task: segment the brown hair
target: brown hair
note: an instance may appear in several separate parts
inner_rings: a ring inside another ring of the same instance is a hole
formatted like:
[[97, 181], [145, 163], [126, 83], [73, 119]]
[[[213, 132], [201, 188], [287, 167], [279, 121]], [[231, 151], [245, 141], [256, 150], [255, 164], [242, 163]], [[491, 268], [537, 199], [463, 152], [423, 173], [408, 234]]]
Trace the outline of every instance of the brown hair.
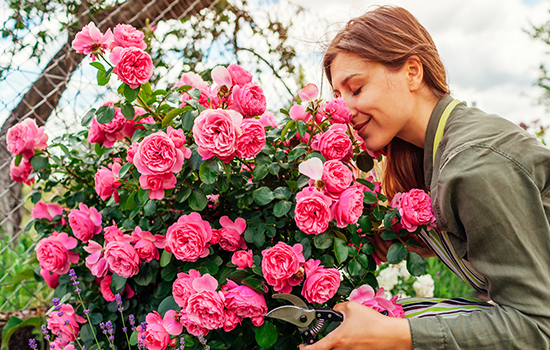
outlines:
[[[403, 8], [392, 6], [382, 6], [348, 22], [346, 26], [338, 33], [327, 48], [324, 58], [324, 67], [327, 78], [332, 85], [331, 65], [336, 56], [343, 52], [352, 52], [369, 61], [381, 63], [391, 70], [399, 70], [413, 54], [418, 57], [423, 67], [423, 81], [438, 99], [449, 93], [446, 77], [446, 72], [431, 36], [412, 14]], [[423, 169], [423, 149], [395, 137], [388, 146], [384, 175], [382, 186], [386, 195], [391, 198], [398, 192], [406, 192], [413, 188], [420, 188], [425, 189]]]

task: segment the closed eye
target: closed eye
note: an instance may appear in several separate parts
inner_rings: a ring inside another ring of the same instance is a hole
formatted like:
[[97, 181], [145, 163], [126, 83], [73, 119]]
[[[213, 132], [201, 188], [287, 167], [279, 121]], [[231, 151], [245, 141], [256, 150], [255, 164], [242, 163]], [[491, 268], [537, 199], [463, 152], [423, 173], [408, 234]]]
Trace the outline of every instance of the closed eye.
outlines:
[[359, 94], [361, 92], [362, 88], [363, 87], [360, 88], [353, 92], [353, 96], [355, 96]]

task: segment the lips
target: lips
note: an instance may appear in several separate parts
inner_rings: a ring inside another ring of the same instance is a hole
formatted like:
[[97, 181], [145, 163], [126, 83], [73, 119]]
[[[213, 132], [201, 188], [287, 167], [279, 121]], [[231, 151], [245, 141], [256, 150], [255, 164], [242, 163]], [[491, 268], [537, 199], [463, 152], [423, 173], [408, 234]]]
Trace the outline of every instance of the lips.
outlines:
[[366, 121], [361, 123], [355, 124], [354, 124], [353, 128], [358, 132], [360, 133], [365, 126], [370, 122], [371, 118], [370, 118]]

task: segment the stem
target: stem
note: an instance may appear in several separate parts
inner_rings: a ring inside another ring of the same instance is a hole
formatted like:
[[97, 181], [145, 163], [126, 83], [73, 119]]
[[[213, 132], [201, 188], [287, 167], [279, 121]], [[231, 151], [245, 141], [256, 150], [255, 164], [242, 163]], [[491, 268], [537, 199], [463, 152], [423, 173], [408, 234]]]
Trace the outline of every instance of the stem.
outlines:
[[[96, 334], [93, 327], [89, 316], [89, 312], [87, 312], [86, 315], [88, 321], [93, 335], [96, 343], [98, 347], [99, 350], [101, 347], [97, 339]], [[83, 310], [86, 310], [86, 308], [80, 293], [77, 293], [78, 296], [82, 307], [83, 307]]]
[[105, 62], [106, 63], [112, 68], [114, 68], [114, 67], [104, 56], [102, 52], [97, 53], [99, 54], [99, 55]]
[[131, 350], [131, 348], [130, 341], [128, 337], [127, 330], [125, 323], [124, 318], [122, 311], [120, 311], [122, 321], [123, 325], [123, 328], [126, 328], [126, 331], [124, 332], [127, 340], [128, 346], [129, 349]]
[[147, 105], [147, 104], [139, 94], [138, 93], [137, 99], [140, 105], [156, 117], [156, 119], [159, 119], [159, 115], [154, 111], [151, 109], [149, 105]]

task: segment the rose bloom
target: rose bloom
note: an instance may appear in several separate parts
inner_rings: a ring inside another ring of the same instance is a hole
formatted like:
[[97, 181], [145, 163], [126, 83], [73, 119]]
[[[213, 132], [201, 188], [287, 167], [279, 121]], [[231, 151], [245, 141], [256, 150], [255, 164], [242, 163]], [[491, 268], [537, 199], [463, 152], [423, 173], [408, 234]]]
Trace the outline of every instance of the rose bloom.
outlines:
[[312, 148], [319, 151], [324, 156], [326, 160], [336, 159], [341, 160], [351, 156], [352, 148], [352, 141], [346, 133], [347, 130], [346, 125], [340, 124], [332, 124], [328, 130], [312, 143]]
[[135, 248], [129, 243], [122, 241], [113, 241], [108, 243], [105, 250], [105, 258], [110, 270], [120, 276], [127, 278], [134, 276], [139, 272], [140, 260]]
[[35, 149], [44, 150], [47, 146], [48, 137], [44, 132], [44, 127], [38, 127], [34, 119], [25, 119], [7, 130], [6, 142], [8, 150], [15, 156], [21, 155], [27, 160], [31, 158], [34, 154]]
[[119, 46], [122, 47], [135, 47], [144, 50], [147, 46], [144, 40], [145, 34], [131, 25], [123, 24], [118, 24], [113, 30], [113, 34], [114, 40], [113, 47]]
[[242, 115], [234, 111], [218, 109], [206, 109], [196, 118], [193, 128], [193, 136], [198, 146], [198, 153], [202, 156], [204, 160], [209, 159], [215, 156], [226, 163], [232, 160], [236, 154], [237, 140], [241, 133], [240, 125], [243, 119]]
[[175, 310], [168, 310], [163, 319], [158, 312], [154, 311], [146, 316], [147, 328], [145, 334], [143, 334], [140, 327], [138, 327], [138, 335], [139, 339], [144, 339], [147, 350], [165, 350], [168, 346], [170, 342], [170, 335], [177, 335], [181, 334], [183, 327], [176, 319], [177, 314]]
[[133, 163], [134, 156], [136, 153], [139, 147], [139, 142], [134, 142], [128, 147], [127, 152], [126, 161], [130, 163]]
[[344, 101], [341, 97], [338, 97], [326, 102], [326, 103], [323, 107], [319, 112], [324, 116], [331, 115], [331, 123], [337, 123], [346, 124], [350, 122], [352, 118], [352, 114], [347, 107]]
[[341, 278], [340, 273], [336, 268], [329, 268], [327, 269], [320, 265], [320, 260], [313, 260], [311, 259], [306, 262], [305, 267], [306, 278], [303, 285], [302, 294], [309, 303], [315, 303], [322, 304], [326, 302], [335, 295], [340, 285]]
[[292, 120], [298, 121], [300, 120], [306, 123], [310, 121], [312, 117], [310, 113], [306, 111], [306, 107], [301, 105], [295, 105], [290, 108], [289, 113], [290, 116]]
[[112, 221], [113, 225], [104, 228], [104, 234], [105, 242], [106, 244], [112, 241], [114, 241], [123, 236], [123, 232], [119, 229], [118, 228], [114, 220]]
[[164, 241], [165, 237], [159, 234], [154, 235], [147, 231], [143, 231], [138, 225], [133, 231], [132, 236], [136, 241], [135, 245], [134, 245], [139, 257], [146, 262], [151, 262], [153, 259], [158, 260], [159, 258], [159, 253], [158, 249], [164, 249], [165, 244]]
[[[112, 281], [112, 275], [107, 275], [101, 280], [100, 285], [100, 290], [104, 299], [109, 302], [115, 301], [116, 299], [115, 295], [111, 290], [110, 286]], [[128, 284], [126, 284], [124, 289], [121, 294], [126, 294], [124, 298], [132, 298], [135, 294]]]
[[246, 229], [246, 221], [241, 218], [237, 218], [233, 223], [228, 216], [223, 216], [220, 220], [220, 225], [223, 227], [218, 231], [220, 236], [219, 243], [221, 248], [227, 251], [235, 251], [239, 249], [246, 248], [246, 244], [242, 235]]
[[332, 199], [323, 193], [313, 188], [305, 188], [296, 195], [295, 218], [294, 217], [296, 224], [301, 231], [308, 234], [319, 234], [323, 232], [328, 228], [328, 224], [332, 217], [331, 207]]
[[248, 159], [256, 157], [265, 146], [266, 140], [265, 130], [259, 119], [244, 119], [240, 126], [243, 133], [238, 137], [237, 144], [237, 156], [244, 159]]
[[338, 160], [329, 160], [323, 164], [323, 170], [322, 179], [325, 183], [327, 192], [331, 195], [337, 197], [345, 190], [349, 187], [353, 179], [353, 173], [345, 164]]
[[185, 273], [178, 273], [177, 277], [173, 284], [172, 292], [174, 299], [178, 305], [184, 309], [187, 307], [187, 302], [190, 296], [196, 292], [193, 288], [193, 281], [201, 276], [200, 272], [194, 269], [190, 269], [189, 274]]
[[[60, 310], [56, 311], [52, 311], [48, 316], [47, 327], [53, 334], [58, 334], [58, 331], [61, 335], [61, 339], [66, 343], [75, 340], [75, 337], [78, 337], [80, 327], [79, 323], [85, 323], [86, 321], [84, 318], [76, 314], [74, 309], [72, 305], [68, 304], [60, 304]], [[62, 316], [58, 316], [60, 312], [62, 312]]]
[[193, 88], [203, 89], [208, 88], [208, 83], [204, 81], [200, 75], [192, 72], [186, 72], [181, 75], [180, 79], [175, 85], [175, 87], [180, 87], [185, 85], [189, 85]]
[[[114, 107], [115, 112], [115, 116], [110, 122], [103, 124], [99, 123], [95, 117], [92, 121], [88, 134], [88, 141], [91, 143], [98, 143], [103, 145], [104, 147], [109, 148], [113, 146], [116, 141], [121, 141], [128, 137], [132, 136], [135, 128], [131, 127], [133, 123], [125, 118], [122, 113], [120, 108]], [[107, 102], [102, 105], [103, 106], [113, 107], [115, 103], [111, 102]]]
[[84, 243], [88, 242], [92, 237], [98, 234], [102, 231], [102, 216], [94, 207], [89, 207], [83, 203], [79, 203], [79, 209], [72, 209], [68, 216], [69, 220], [69, 224], [72, 230], [74, 235]]
[[100, 278], [105, 276], [107, 273], [107, 263], [104, 257], [104, 253], [103, 246], [96, 242], [92, 240], [88, 241], [88, 246], [83, 247], [84, 250], [90, 254], [86, 259], [86, 265], [93, 275]]
[[337, 202], [332, 206], [333, 217], [336, 219], [338, 228], [343, 228], [350, 224], [356, 224], [363, 212], [364, 205], [363, 201], [364, 195], [363, 191], [358, 186], [352, 186], [342, 192]]
[[205, 257], [209, 254], [208, 243], [212, 237], [212, 230], [210, 224], [206, 221], [202, 219], [199, 213], [194, 212], [188, 215], [184, 215], [179, 218], [177, 222], [170, 226], [167, 231], [166, 237], [165, 250], [173, 254], [178, 259], [184, 261], [195, 261], [200, 257]]
[[177, 173], [181, 171], [184, 159], [184, 155], [182, 151], [176, 147], [171, 138], [164, 131], [159, 131], [144, 138], [139, 144], [138, 149], [133, 158], [133, 162], [141, 175], [160, 175], [168, 173]]
[[277, 128], [277, 122], [273, 113], [268, 111], [265, 112], [265, 113], [261, 115], [259, 120], [262, 125], [262, 126], [267, 127]]
[[435, 227], [435, 217], [433, 213], [431, 201], [430, 197], [427, 193], [420, 189], [413, 189], [408, 192], [396, 195], [392, 201], [392, 206], [397, 206], [400, 215], [403, 228], [410, 232], [414, 232], [419, 225], [427, 225], [430, 227]]
[[319, 89], [318, 88], [315, 84], [311, 83], [309, 83], [303, 88], [299, 90], [298, 94], [300, 98], [304, 101], [308, 102], [313, 101], [315, 100], [319, 93]]
[[59, 285], [59, 274], [43, 269], [41, 269], [40, 274], [48, 286], [50, 288], [54, 289], [58, 287]]
[[253, 264], [253, 258], [252, 251], [250, 250], [244, 251], [246, 250], [239, 250], [241, 251], [237, 251], [232, 255], [231, 262], [235, 265], [236, 265], [238, 270], [242, 270], [247, 268], [251, 268]]
[[112, 51], [110, 58], [111, 62], [115, 65], [113, 72], [117, 75], [120, 80], [128, 85], [133, 89], [137, 88], [141, 85], [147, 83], [151, 77], [154, 68], [153, 63], [149, 54], [139, 48], [131, 47], [126, 48], [116, 47]]
[[216, 292], [218, 284], [215, 278], [208, 274], [205, 275], [192, 281], [193, 288], [196, 292], [189, 297], [185, 311], [189, 320], [200, 326], [210, 330], [214, 329], [223, 328], [225, 315], [224, 311], [225, 307], [225, 299], [222, 292]]
[[246, 70], [240, 66], [236, 64], [230, 64], [227, 68], [228, 71], [231, 77], [233, 85], [238, 85], [242, 86], [252, 81], [252, 75]]
[[349, 301], [354, 301], [371, 308], [376, 311], [380, 312], [387, 311], [389, 316], [392, 317], [404, 318], [404, 311], [402, 305], [396, 303], [398, 296], [394, 296], [390, 301], [385, 298], [384, 288], [381, 288], [375, 293], [373, 288], [369, 285], [363, 285], [352, 291], [349, 297]]
[[110, 28], [108, 29], [104, 36], [95, 25], [92, 21], [89, 24], [83, 27], [81, 31], [77, 33], [72, 43], [72, 48], [78, 53], [87, 54], [91, 53], [92, 59], [95, 60], [95, 54], [96, 54], [110, 48], [112, 44], [113, 40], [113, 35]]
[[299, 284], [303, 278], [303, 276], [296, 275], [300, 270], [305, 261], [304, 257], [302, 252], [303, 248], [301, 244], [295, 244], [293, 247], [282, 242], [278, 242], [277, 245], [262, 251], [263, 258], [262, 261], [262, 272], [268, 284], [274, 287], [275, 291], [283, 293], [291, 293], [292, 287]]
[[149, 199], [155, 199], [159, 200], [164, 199], [165, 191], [163, 190], [174, 189], [177, 182], [176, 176], [171, 172], [163, 174], [145, 175], [140, 176], [139, 181], [141, 188], [149, 191]]
[[[178, 315], [181, 323], [188, 333], [197, 337], [200, 335], [205, 336], [209, 333], [210, 330], [206, 328], [200, 326], [195, 323], [189, 319], [187, 314], [186, 313], [185, 309], [182, 309]], [[224, 324], [225, 326], [225, 322], [224, 320]]]
[[55, 203], [46, 203], [40, 200], [33, 209], [31, 216], [36, 219], [46, 219], [52, 221], [54, 217], [58, 216], [63, 214], [63, 207]]
[[228, 279], [227, 284], [223, 288], [226, 308], [232, 310], [238, 316], [243, 318], [264, 317], [268, 310], [264, 296], [248, 286], [242, 285], [238, 285], [233, 281]]
[[10, 164], [10, 176], [12, 180], [16, 182], [20, 182], [24, 183], [28, 185], [32, 185], [35, 181], [34, 177], [29, 178], [29, 177], [33, 170], [30, 162], [23, 158], [20, 163], [19, 166], [15, 166], [15, 157]]
[[77, 239], [70, 237], [64, 232], [53, 232], [51, 236], [41, 239], [36, 246], [36, 253], [39, 264], [42, 269], [54, 272], [60, 275], [65, 274], [70, 270], [70, 263], [77, 263], [79, 260], [79, 254], [68, 251], [75, 248], [77, 244]]
[[223, 329], [225, 332], [229, 332], [236, 328], [237, 325], [241, 323], [242, 319], [242, 318], [236, 315], [232, 310], [226, 309], [224, 311], [224, 324]]
[[95, 187], [96, 192], [100, 197], [104, 201], [111, 197], [114, 193], [115, 202], [118, 202], [119, 196], [117, 190], [121, 185], [119, 179], [118, 174], [121, 168], [120, 164], [116, 162], [112, 164], [112, 169], [107, 168], [103, 166], [99, 168], [97, 172], [94, 177]]
[[242, 86], [238, 85], [232, 89], [230, 108], [240, 113], [245, 117], [261, 116], [266, 110], [266, 99], [262, 89], [256, 83], [248, 83]]

